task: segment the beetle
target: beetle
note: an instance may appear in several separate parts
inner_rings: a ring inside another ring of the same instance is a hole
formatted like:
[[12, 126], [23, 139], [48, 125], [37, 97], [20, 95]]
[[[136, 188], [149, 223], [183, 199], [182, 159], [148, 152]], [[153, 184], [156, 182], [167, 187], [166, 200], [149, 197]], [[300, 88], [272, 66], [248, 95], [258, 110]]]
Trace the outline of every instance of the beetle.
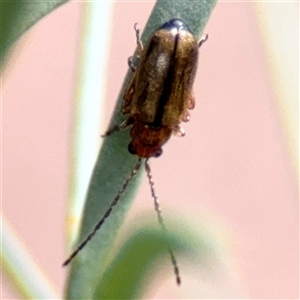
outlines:
[[[199, 48], [207, 40], [208, 34], [198, 42], [185, 21], [179, 18], [173, 18], [154, 31], [144, 48], [141, 41], [139, 29], [134, 25], [136, 36], [138, 63], [136, 67], [133, 63], [131, 56], [128, 60], [128, 64], [134, 74], [124, 93], [121, 112], [128, 116], [124, 122], [107, 131], [102, 137], [107, 137], [113, 133], [131, 126], [130, 134], [131, 140], [127, 148], [130, 153], [139, 157], [137, 163], [119, 191], [109, 208], [94, 229], [63, 264], [67, 265], [94, 236], [109, 215], [130, 182], [140, 168], [141, 162], [145, 157], [145, 167], [159, 222], [163, 230], [166, 231], [154, 185], [148, 160], [152, 157], [159, 157], [162, 153], [162, 147], [170, 138], [172, 133], [178, 136], [184, 136], [185, 132], [179, 123], [189, 121], [190, 117], [189, 111], [195, 107], [195, 100], [193, 92], [193, 85], [197, 69]], [[177, 262], [169, 244], [168, 249], [174, 269], [178, 286], [181, 282]]]

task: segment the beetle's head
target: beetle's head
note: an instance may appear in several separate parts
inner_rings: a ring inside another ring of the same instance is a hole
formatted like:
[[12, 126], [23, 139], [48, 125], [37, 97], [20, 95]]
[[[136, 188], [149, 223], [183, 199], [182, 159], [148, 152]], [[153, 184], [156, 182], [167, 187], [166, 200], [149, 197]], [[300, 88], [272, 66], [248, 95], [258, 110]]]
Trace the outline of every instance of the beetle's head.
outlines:
[[162, 153], [162, 147], [167, 141], [170, 137], [173, 130], [168, 127], [164, 126], [158, 127], [153, 127], [147, 124], [139, 122], [136, 122], [132, 127], [130, 133], [132, 140], [128, 146], [128, 151], [132, 154], [139, 155], [137, 156], [145, 158], [154, 157], [159, 157]]

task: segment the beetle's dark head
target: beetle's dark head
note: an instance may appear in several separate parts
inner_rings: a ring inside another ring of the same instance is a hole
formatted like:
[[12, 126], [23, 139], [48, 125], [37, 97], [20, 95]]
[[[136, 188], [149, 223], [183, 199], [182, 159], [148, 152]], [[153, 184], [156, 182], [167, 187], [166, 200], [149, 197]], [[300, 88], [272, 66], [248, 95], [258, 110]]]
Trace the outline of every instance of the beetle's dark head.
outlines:
[[132, 154], [137, 155], [144, 158], [155, 157], [159, 157], [162, 153], [162, 147], [167, 141], [171, 137], [172, 129], [164, 126], [157, 128], [152, 127], [146, 124], [140, 122], [136, 122], [132, 127], [130, 133], [132, 140], [128, 146], [128, 151]]

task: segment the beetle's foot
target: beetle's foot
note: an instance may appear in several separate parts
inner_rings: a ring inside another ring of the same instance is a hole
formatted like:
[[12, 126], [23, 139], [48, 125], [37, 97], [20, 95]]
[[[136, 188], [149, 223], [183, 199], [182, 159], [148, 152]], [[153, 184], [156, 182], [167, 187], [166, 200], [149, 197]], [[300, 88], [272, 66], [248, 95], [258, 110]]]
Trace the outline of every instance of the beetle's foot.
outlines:
[[137, 50], [138, 56], [142, 53], [143, 49], [143, 45], [140, 38], [140, 31], [138, 27], [137, 29], [137, 24], [139, 23], [135, 23], [134, 25], [134, 29], [136, 34], [136, 37], [137, 47], [138, 45]]
[[134, 119], [130, 117], [128, 119], [123, 122], [119, 125], [117, 125], [107, 131], [102, 135], [101, 134], [101, 138], [102, 136], [103, 138], [108, 136], [114, 133], [124, 129], [131, 125], [134, 121]]
[[201, 38], [198, 42], [198, 48], [200, 48], [204, 42], [206, 42], [208, 39], [208, 34], [205, 35], [205, 36]]
[[195, 99], [194, 92], [192, 91], [189, 98], [188, 103], [187, 109], [188, 108], [190, 110], [194, 109], [195, 105]]
[[181, 120], [184, 122], [188, 122], [190, 119], [190, 115], [187, 109], [185, 109], [182, 114], [181, 116]]
[[101, 137], [104, 138], [112, 134], [121, 130], [121, 125], [117, 125], [112, 128], [108, 130], [103, 134], [102, 133]]
[[128, 65], [133, 73], [136, 71], [136, 67], [135, 67], [133, 62], [133, 58], [131, 55], [128, 59]]
[[181, 137], [183, 137], [185, 135], [185, 131], [184, 130], [180, 125], [176, 125], [172, 130], [174, 135]]

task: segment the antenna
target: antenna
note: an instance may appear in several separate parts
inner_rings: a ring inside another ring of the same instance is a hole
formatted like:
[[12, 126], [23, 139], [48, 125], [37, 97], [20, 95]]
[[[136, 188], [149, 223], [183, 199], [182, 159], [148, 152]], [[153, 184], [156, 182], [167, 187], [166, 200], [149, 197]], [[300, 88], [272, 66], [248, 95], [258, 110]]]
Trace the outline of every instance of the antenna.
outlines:
[[[152, 180], [152, 176], [150, 167], [148, 163], [149, 158], [147, 158], [145, 162], [145, 170], [146, 168], [147, 175], [151, 190], [151, 194], [154, 200], [155, 209], [157, 213], [159, 223], [165, 235], [167, 234], [167, 230], [162, 217], [161, 210], [157, 196], [154, 189], [154, 183]], [[167, 241], [167, 238], [165, 238], [167, 246], [168, 251], [170, 255], [172, 264], [173, 266], [177, 284], [180, 285], [181, 283], [181, 279], [180, 277], [178, 264], [172, 249]]]
[[63, 264], [63, 266], [67, 266], [73, 259], [86, 245], [94, 236], [99, 229], [100, 229], [105, 220], [110, 214], [112, 210], [117, 203], [121, 196], [124, 192], [125, 191], [127, 186], [136, 174], [140, 167], [141, 163], [141, 158], [139, 158], [137, 163], [130, 174], [127, 178], [122, 187], [108, 209], [105, 213], [101, 220], [97, 223], [93, 230], [86, 238], [77, 248]]

